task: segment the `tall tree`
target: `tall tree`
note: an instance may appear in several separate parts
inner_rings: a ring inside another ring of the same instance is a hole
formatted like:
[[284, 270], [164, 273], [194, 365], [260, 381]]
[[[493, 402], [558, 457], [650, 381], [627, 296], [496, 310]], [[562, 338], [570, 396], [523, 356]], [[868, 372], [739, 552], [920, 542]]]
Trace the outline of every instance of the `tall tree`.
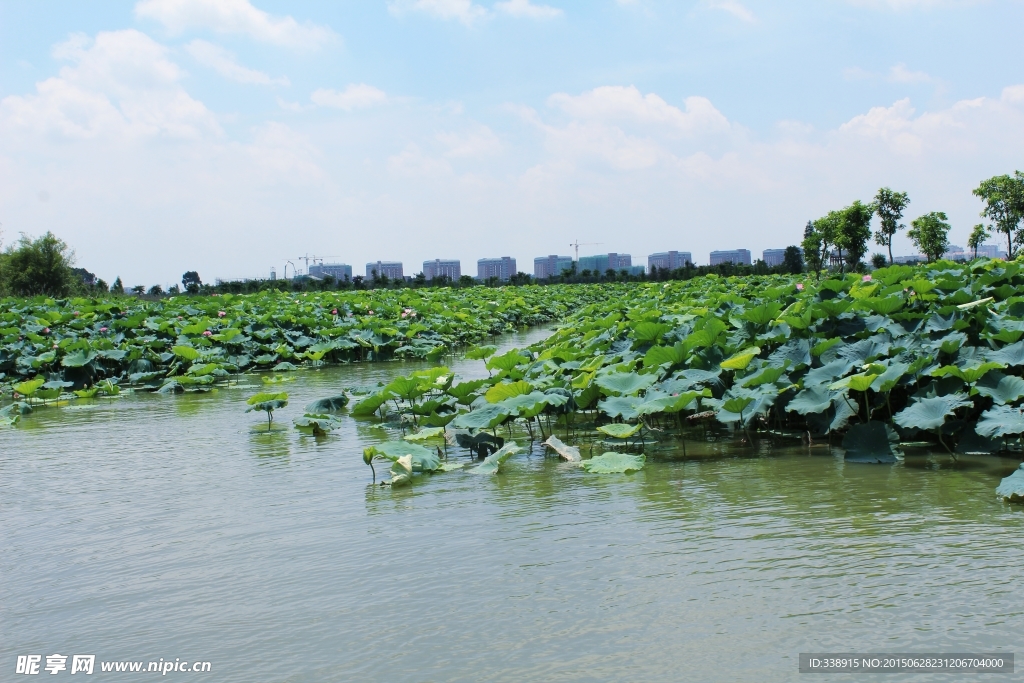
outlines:
[[193, 294], [198, 292], [202, 284], [202, 282], [198, 272], [193, 270], [194, 271], [188, 271], [183, 274], [181, 282], [186, 291]]
[[982, 224], [977, 224], [974, 227], [967, 241], [968, 247], [973, 250], [973, 258], [977, 259], [977, 253], [978, 249], [991, 235], [990, 231]]
[[908, 235], [920, 251], [927, 256], [929, 262], [938, 260], [949, 248], [948, 235], [950, 228], [947, 215], [943, 212], [931, 212], [912, 221], [912, 227], [908, 231]]
[[33, 240], [23, 234], [18, 241], [7, 248], [0, 259], [0, 289], [17, 296], [49, 295], [58, 297], [68, 295], [82, 289], [82, 280], [73, 272], [74, 254], [67, 244], [48, 231], [46, 234]]
[[874, 201], [874, 210], [880, 220], [880, 228], [874, 233], [876, 244], [888, 247], [890, 266], [893, 262], [892, 247], [892, 240], [896, 232], [907, 227], [899, 222], [906, 207], [909, 203], [909, 198], [907, 192], [896, 192], [885, 186], [877, 191]]
[[985, 202], [985, 207], [980, 215], [989, 218], [997, 231], [1006, 235], [1007, 243], [1007, 257], [1012, 259], [1014, 255], [1014, 243], [1021, 243], [1020, 223], [1024, 218], [1024, 174], [1017, 170], [1013, 176], [1006, 175], [996, 176], [983, 181], [973, 190], [973, 194]]
[[823, 266], [823, 242], [821, 233], [815, 227], [813, 221], [808, 221], [807, 225], [804, 232], [804, 237], [801, 244], [805, 262], [809, 270], [813, 270], [816, 275], [816, 279], [820, 279], [820, 272]]
[[838, 232], [835, 242], [841, 251], [840, 255], [850, 267], [851, 271], [856, 270], [867, 250], [867, 243], [871, 236], [870, 224], [874, 211], [873, 205], [856, 201], [838, 213]]
[[804, 264], [803, 256], [799, 247], [793, 245], [786, 247], [784, 254], [783, 265], [788, 273], [798, 274], [803, 272]]

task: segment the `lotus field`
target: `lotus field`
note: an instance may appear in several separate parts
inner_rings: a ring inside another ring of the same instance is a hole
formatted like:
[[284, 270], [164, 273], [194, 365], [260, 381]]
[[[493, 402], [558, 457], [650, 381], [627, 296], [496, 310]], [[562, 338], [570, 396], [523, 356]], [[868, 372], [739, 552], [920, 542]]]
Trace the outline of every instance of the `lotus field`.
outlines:
[[[1024, 428], [1024, 294], [1024, 274], [1019, 263], [984, 260], [882, 268], [868, 275], [701, 277], [681, 282], [404, 290], [176, 297], [163, 300], [5, 300], [0, 320], [0, 381], [5, 391], [0, 420], [10, 426], [39, 403], [87, 400], [124, 391], [201, 392], [263, 370], [263, 383], [275, 385], [283, 372], [331, 363], [411, 358], [440, 362], [446, 354], [495, 334], [555, 320], [562, 322], [551, 336], [529, 348], [497, 354], [495, 346], [474, 346], [465, 355], [484, 364], [489, 377], [465, 381], [440, 364], [365, 390], [339, 386], [337, 394], [308, 405], [293, 425], [321, 436], [332, 431], [344, 414], [393, 427], [394, 440], [365, 449], [364, 462], [389, 461], [391, 485], [409, 483], [422, 473], [462, 469], [466, 462], [446, 457], [456, 447], [483, 461], [472, 468], [477, 473], [497, 473], [525, 439], [543, 441], [551, 451], [593, 473], [634, 472], [660, 452], [685, 452], [687, 443], [727, 439], [799, 439], [808, 444], [841, 444], [848, 461], [887, 463], [916, 448], [949, 455], [1017, 451]], [[249, 398], [249, 410], [266, 411], [267, 427], [288, 404], [286, 391], [263, 391]], [[1006, 479], [1000, 490], [1010, 499], [1024, 494], [1024, 470]]]

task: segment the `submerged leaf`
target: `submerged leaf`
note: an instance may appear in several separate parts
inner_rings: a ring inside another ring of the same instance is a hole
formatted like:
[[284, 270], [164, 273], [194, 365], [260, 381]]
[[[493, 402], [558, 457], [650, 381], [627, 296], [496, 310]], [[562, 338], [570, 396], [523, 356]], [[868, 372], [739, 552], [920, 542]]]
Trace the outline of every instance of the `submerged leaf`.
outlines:
[[642, 428], [642, 424], [631, 425], [622, 423], [614, 423], [596, 427], [598, 431], [614, 438], [623, 439], [631, 437], [635, 434]]

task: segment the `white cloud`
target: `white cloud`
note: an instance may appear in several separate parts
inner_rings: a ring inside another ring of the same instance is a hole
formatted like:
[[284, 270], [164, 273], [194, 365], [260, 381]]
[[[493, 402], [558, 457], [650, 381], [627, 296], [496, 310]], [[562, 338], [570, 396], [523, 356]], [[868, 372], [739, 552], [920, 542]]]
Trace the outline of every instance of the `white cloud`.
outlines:
[[921, 71], [912, 71], [908, 69], [904, 63], [898, 63], [890, 68], [889, 72], [888, 81], [896, 83], [932, 83], [934, 79], [926, 73]]
[[725, 11], [736, 18], [746, 22], [755, 22], [755, 17], [751, 11], [742, 4], [736, 0], [707, 0], [708, 6]]
[[521, 18], [539, 19], [541, 20], [555, 18], [564, 15], [561, 9], [545, 5], [534, 5], [528, 0], [505, 0], [507, 1], [497, 2], [494, 6], [496, 10], [514, 17]]
[[388, 3], [389, 10], [392, 14], [399, 16], [410, 10], [425, 13], [446, 20], [456, 20], [470, 27], [479, 21], [489, 18], [490, 12], [485, 8], [472, 2], [472, 0], [396, 0]]
[[53, 53], [56, 58], [74, 63], [61, 69], [58, 76], [37, 83], [35, 95], [10, 96], [0, 101], [0, 115], [6, 125], [39, 131], [51, 131], [67, 137], [86, 138], [108, 135], [135, 136], [157, 135], [190, 138], [221, 131], [216, 119], [202, 103], [192, 98], [179, 83], [185, 73], [167, 57], [168, 49], [136, 30], [97, 33], [94, 41], [79, 33], [55, 47]]
[[311, 96], [312, 102], [318, 105], [336, 108], [348, 111], [359, 108], [365, 108], [385, 103], [388, 99], [385, 92], [367, 84], [349, 84], [345, 90], [340, 92], [335, 90], [322, 88], [314, 91]]
[[333, 39], [335, 34], [328, 28], [307, 23], [301, 26], [292, 16], [276, 17], [256, 8], [247, 0], [142, 0], [135, 5], [135, 13], [137, 17], [157, 20], [173, 33], [180, 33], [190, 29], [208, 29], [218, 33], [245, 34], [259, 41], [294, 48], [316, 48]]
[[687, 97], [684, 110], [669, 104], [657, 94], [651, 93], [644, 95], [634, 86], [602, 86], [577, 96], [560, 93], [550, 96], [547, 103], [576, 118], [664, 125], [681, 133], [688, 134], [720, 132], [728, 131], [730, 127], [728, 120], [712, 104], [707, 98], [696, 96]]
[[451, 166], [447, 161], [430, 157], [424, 154], [418, 145], [409, 143], [403, 151], [388, 158], [387, 163], [388, 170], [394, 175], [431, 178], [440, 178], [454, 175]]
[[232, 53], [221, 47], [199, 39], [196, 39], [185, 45], [185, 50], [202, 65], [212, 68], [226, 78], [245, 84], [274, 85], [289, 85], [289, 81], [286, 77], [274, 78], [263, 72], [245, 67], [237, 63], [235, 57]]
[[441, 132], [435, 136], [438, 141], [447, 148], [445, 155], [454, 158], [467, 158], [489, 156], [501, 152], [503, 147], [501, 141], [488, 126], [479, 125], [469, 130], [461, 133], [452, 132]]

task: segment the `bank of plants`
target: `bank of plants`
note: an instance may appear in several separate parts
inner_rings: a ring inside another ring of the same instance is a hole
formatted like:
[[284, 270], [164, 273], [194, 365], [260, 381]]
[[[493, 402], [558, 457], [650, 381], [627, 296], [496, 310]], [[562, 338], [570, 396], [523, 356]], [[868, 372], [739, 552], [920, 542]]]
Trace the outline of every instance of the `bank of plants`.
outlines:
[[686, 282], [637, 284], [626, 297], [607, 298], [581, 308], [544, 341], [526, 349], [496, 353], [494, 347], [477, 347], [467, 354], [484, 362], [489, 378], [461, 382], [444, 367], [399, 378], [356, 401], [350, 411], [367, 419], [392, 420], [411, 432], [431, 428], [433, 436], [485, 458], [511, 439], [560, 440], [596, 453], [646, 453], [654, 443], [671, 442], [676, 449], [695, 439], [798, 439], [807, 444], [841, 444], [849, 461], [893, 462], [910, 448], [949, 455], [1019, 451], [1024, 421], [1024, 277], [1020, 263], [984, 260], [965, 265], [942, 261], [926, 266], [898, 266], [817, 281], [804, 277], [703, 278]]
[[304, 366], [361, 361], [403, 359], [437, 359], [459, 347], [499, 334], [562, 318], [572, 309], [606, 294], [591, 288], [565, 286], [552, 288], [526, 287], [490, 289], [384, 290], [292, 294], [273, 291], [249, 295], [182, 296], [153, 301], [130, 298], [0, 298], [0, 390], [9, 398], [37, 399], [58, 387], [69, 400], [103, 386], [171, 392], [204, 390], [244, 372], [263, 371], [276, 375]]

